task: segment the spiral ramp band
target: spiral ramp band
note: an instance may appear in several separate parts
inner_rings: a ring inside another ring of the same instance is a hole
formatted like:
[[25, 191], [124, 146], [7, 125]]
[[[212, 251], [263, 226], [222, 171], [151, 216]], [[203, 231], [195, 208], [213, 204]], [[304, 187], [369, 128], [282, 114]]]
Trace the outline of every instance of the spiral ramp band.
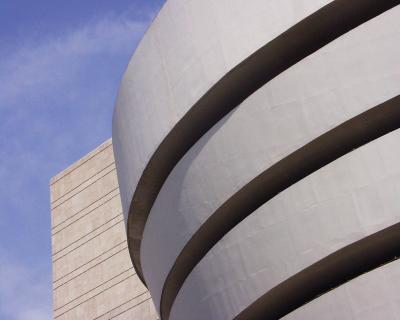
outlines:
[[[399, 10], [395, 7], [400, 1], [255, 1], [251, 7], [242, 0], [226, 1], [196, 1], [168, 0], [134, 54], [122, 82], [113, 119], [113, 142], [122, 199], [127, 225], [129, 249], [136, 270], [149, 289], [163, 319], [278, 319], [324, 293], [358, 276], [396, 259], [397, 248], [382, 256], [371, 250], [371, 259], [360, 267], [350, 259], [340, 265], [343, 271], [323, 282], [317, 276], [330, 274], [335, 260], [346, 256], [347, 248], [365, 248], [359, 244], [379, 243], [389, 248], [391, 243], [366, 241], [382, 234], [398, 221], [398, 199], [393, 195], [399, 175], [395, 163], [400, 157], [396, 147], [400, 118], [398, 88], [400, 81]], [[316, 283], [307, 290], [299, 290], [305, 283], [295, 279], [306, 279]], [[354, 318], [361, 306], [356, 306], [348, 315], [349, 320]], [[392, 230], [391, 235], [377, 238], [393, 240], [398, 233]], [[280, 298], [285, 295], [293, 295], [285, 302]], [[356, 257], [362, 251], [352, 250]]]

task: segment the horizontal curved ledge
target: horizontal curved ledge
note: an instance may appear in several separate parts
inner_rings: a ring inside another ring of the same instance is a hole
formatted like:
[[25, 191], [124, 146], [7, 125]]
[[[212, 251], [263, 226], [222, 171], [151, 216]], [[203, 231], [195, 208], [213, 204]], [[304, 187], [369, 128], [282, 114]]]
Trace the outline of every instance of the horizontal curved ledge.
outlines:
[[222, 77], [184, 116], [173, 128], [161, 143], [146, 166], [135, 190], [128, 213], [127, 231], [128, 237], [128, 246], [132, 261], [140, 279], [145, 283], [140, 258], [140, 248], [145, 225], [151, 209], [166, 179], [176, 165], [191, 147], [211, 128], [221, 119], [258, 89], [290, 67], [347, 32], [399, 4], [400, 0], [335, 0], [296, 24], [255, 52]]
[[188, 276], [208, 251], [232, 229], [244, 219], [265, 203], [292, 185], [326, 165], [357, 148], [366, 144], [400, 127], [400, 95], [399, 95], [347, 121], [322, 135], [276, 163], [249, 182], [219, 207], [202, 225], [183, 248], [170, 271], [164, 284], [160, 307], [162, 319], [168, 320], [172, 306], [180, 289]]
[[349, 245], [331, 254], [284, 281], [266, 293], [235, 317], [234, 320], [272, 320], [279, 319], [305, 304], [313, 300], [323, 294], [361, 275], [371, 271], [400, 257], [400, 222]]

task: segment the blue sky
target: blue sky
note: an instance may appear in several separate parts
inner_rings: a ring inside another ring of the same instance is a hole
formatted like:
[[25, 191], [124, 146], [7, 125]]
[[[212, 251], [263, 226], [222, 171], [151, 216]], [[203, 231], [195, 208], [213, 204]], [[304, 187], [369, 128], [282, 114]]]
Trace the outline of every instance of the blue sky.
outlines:
[[125, 68], [139, 40], [165, 0], [55, 0], [0, 0], [0, 219], [0, 319], [21, 320], [51, 319], [52, 310], [51, 283], [51, 254], [49, 198], [49, 179], [54, 175], [93, 149], [111, 136], [111, 118], [118, 87]]

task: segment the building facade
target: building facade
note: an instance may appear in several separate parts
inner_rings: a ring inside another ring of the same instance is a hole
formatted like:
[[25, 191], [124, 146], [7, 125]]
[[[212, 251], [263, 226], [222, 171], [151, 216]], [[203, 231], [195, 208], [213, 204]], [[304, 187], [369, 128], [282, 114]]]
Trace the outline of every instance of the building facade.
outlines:
[[54, 320], [107, 320], [111, 319], [118, 320], [154, 320], [158, 318], [148, 291], [139, 279], [132, 266], [127, 247], [125, 227], [120, 200], [111, 140], [109, 140], [68, 168], [51, 179], [50, 186], [51, 196], [52, 246], [54, 309]]
[[150, 292], [162, 320], [250, 319], [400, 319], [400, 298], [396, 292], [400, 281], [400, 265], [396, 259], [400, 253], [400, 150], [400, 97], [400, 9], [396, 0], [251, 0], [168, 0], [142, 40], [129, 64], [121, 84], [113, 119], [113, 144], [130, 254], [137, 273]]

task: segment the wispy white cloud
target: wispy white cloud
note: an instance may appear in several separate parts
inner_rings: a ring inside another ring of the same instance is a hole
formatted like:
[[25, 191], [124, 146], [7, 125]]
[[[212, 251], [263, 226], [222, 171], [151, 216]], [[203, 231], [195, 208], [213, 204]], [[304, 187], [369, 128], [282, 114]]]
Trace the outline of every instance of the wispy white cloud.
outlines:
[[50, 279], [48, 275], [42, 275], [39, 271], [23, 265], [15, 261], [7, 260], [3, 252], [0, 256], [0, 316], [10, 319], [21, 320], [42, 320], [51, 319], [51, 306], [49, 292]]
[[[124, 15], [112, 15], [91, 20], [79, 28], [34, 42], [28, 39], [10, 55], [0, 57], [0, 133], [0, 177], [10, 181], [15, 187], [5, 186], [0, 189], [18, 194], [23, 184], [35, 173], [43, 174], [40, 169], [45, 167], [47, 161], [53, 168], [58, 155], [65, 161], [75, 160], [71, 149], [77, 145], [77, 136], [82, 150], [93, 144], [94, 136], [110, 132], [111, 123], [110, 117], [118, 85], [118, 73], [122, 75], [123, 69], [154, 13], [150, 8], [146, 10], [140, 13], [140, 20]], [[9, 178], [16, 172], [25, 173], [21, 179]]]
[[113, 56], [131, 51], [142, 34], [148, 23], [148, 19], [141, 21], [131, 20], [125, 17], [113, 16], [93, 21], [77, 30], [73, 30], [38, 43], [28, 42], [24, 44], [11, 55], [0, 60], [0, 80], [2, 84], [0, 88], [0, 104], [6, 105], [12, 103], [17, 99], [31, 95], [38, 95], [75, 80], [79, 75], [81, 70], [90, 59], [98, 55], [109, 55]]
[[0, 247], [0, 318], [16, 320], [51, 319], [51, 287], [49, 217], [48, 179], [59, 170], [77, 159], [108, 137], [111, 126], [111, 116], [119, 79], [128, 60], [154, 13], [150, 9], [140, 13], [140, 20], [124, 15], [112, 15], [95, 19], [78, 28], [44, 38], [36, 42], [27, 40], [11, 54], [0, 56], [0, 179], [5, 182], [0, 187], [0, 242], [5, 248]]

